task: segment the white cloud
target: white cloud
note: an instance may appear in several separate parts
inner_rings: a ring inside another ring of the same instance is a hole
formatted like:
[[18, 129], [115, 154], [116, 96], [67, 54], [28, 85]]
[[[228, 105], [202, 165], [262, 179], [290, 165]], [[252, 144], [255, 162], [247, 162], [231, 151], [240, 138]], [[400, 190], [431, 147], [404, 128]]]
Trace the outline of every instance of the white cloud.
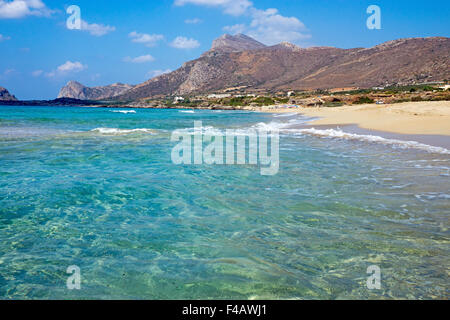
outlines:
[[297, 17], [289, 17], [281, 15], [278, 10], [273, 8], [265, 10], [261, 10], [254, 7], [253, 2], [246, 0], [175, 0], [175, 5], [181, 6], [188, 4], [198, 5], [212, 7], [219, 7], [223, 8], [225, 13], [237, 16], [244, 15], [252, 20], [249, 25], [243, 24], [238, 24], [224, 27], [225, 31], [233, 34], [244, 33], [254, 38], [259, 41], [269, 45], [273, 45], [285, 41], [297, 43], [303, 40], [312, 38], [305, 26]]
[[192, 18], [194, 19], [189, 19], [185, 20], [185, 23], [188, 24], [198, 24], [202, 23], [202, 20], [198, 18]]
[[56, 69], [60, 72], [78, 72], [83, 70], [86, 69], [86, 66], [79, 62], [74, 62], [68, 61], [62, 65], [61, 65]]
[[83, 65], [81, 62], [77, 62], [67, 61], [67, 62], [57, 67], [57, 69], [46, 74], [47, 77], [51, 77], [60, 76], [66, 75], [70, 73], [76, 73], [84, 70], [88, 68], [87, 65]]
[[22, 18], [28, 16], [50, 16], [53, 11], [47, 8], [45, 4], [40, 0], [18, 0], [8, 1], [0, 0], [0, 19], [13, 19]]
[[34, 77], [38, 77], [42, 75], [44, 71], [42, 70], [36, 70], [32, 72], [32, 76]]
[[257, 40], [268, 45], [274, 45], [284, 41], [297, 43], [303, 40], [311, 38], [311, 36], [305, 26], [298, 18], [282, 16], [277, 9], [271, 8], [273, 9], [261, 10], [253, 8], [249, 11], [252, 19], [249, 25], [242, 24], [238, 24], [231, 26], [227, 26], [222, 29], [225, 31], [233, 34], [244, 33]]
[[148, 72], [146, 76], [152, 78], [159, 76], [163, 74], [166, 74], [172, 72], [172, 70], [171, 69], [167, 69], [165, 70], [153, 70]]
[[235, 34], [243, 33], [245, 32], [247, 28], [245, 24], [235, 24], [237, 25], [230, 26], [226, 26], [222, 29], [226, 32], [230, 33], [234, 35]]
[[309, 39], [311, 36], [309, 35], [305, 26], [300, 20], [295, 17], [286, 17], [279, 14], [278, 9], [270, 9], [264, 10], [252, 9], [252, 20], [249, 27], [247, 28], [246, 33], [257, 40], [270, 45], [277, 44], [284, 41], [293, 42], [297, 42], [301, 40]]
[[12, 39], [8, 36], [5, 36], [1, 34], [0, 35], [0, 42], [8, 40]]
[[179, 36], [172, 41], [170, 45], [175, 48], [180, 49], [192, 49], [196, 48], [200, 46], [200, 44], [197, 40], [190, 38], [189, 39], [185, 37]]
[[155, 60], [155, 59], [153, 56], [149, 55], [145, 55], [141, 56], [133, 58], [129, 57], [125, 57], [124, 60], [125, 62], [138, 63], [142, 63], [151, 62]]
[[164, 39], [164, 36], [159, 34], [152, 34], [138, 33], [134, 31], [129, 34], [129, 36], [132, 40], [132, 42], [144, 44], [148, 47], [152, 47], [156, 46], [158, 42]]
[[253, 3], [247, 0], [175, 0], [175, 5], [182, 6], [188, 4], [201, 5], [213, 7], [219, 7], [223, 8], [224, 12], [231, 15], [238, 16], [245, 14], [247, 10], [253, 6]]
[[107, 34], [116, 30], [116, 28], [112, 26], [108, 26], [100, 24], [90, 24], [87, 22], [83, 20], [81, 20], [81, 30], [89, 32], [91, 35], [99, 37]]

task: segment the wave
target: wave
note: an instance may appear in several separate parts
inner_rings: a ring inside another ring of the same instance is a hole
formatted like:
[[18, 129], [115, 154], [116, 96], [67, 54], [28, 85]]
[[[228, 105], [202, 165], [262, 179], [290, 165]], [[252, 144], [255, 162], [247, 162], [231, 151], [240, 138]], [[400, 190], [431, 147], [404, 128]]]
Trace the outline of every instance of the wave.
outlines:
[[117, 113], [130, 114], [134, 114], [137, 112], [133, 110], [114, 110], [110, 112]]
[[354, 140], [373, 143], [377, 143], [381, 144], [395, 147], [403, 149], [415, 149], [425, 151], [431, 153], [446, 154], [450, 154], [450, 150], [441, 147], [437, 147], [424, 144], [414, 141], [405, 141], [393, 139], [389, 139], [378, 136], [368, 135], [361, 135], [357, 134], [347, 133], [341, 130], [329, 129], [320, 130], [312, 128], [310, 129], [302, 129], [292, 130], [294, 133], [302, 135], [305, 134], [317, 136], [327, 138], [336, 138], [348, 140]]
[[109, 135], [120, 135], [138, 133], [145, 133], [152, 134], [156, 133], [155, 130], [151, 129], [144, 128], [136, 129], [128, 129], [108, 128], [97, 128], [92, 130], [91, 131], [91, 132], [100, 133], [100, 134]]
[[277, 118], [279, 118], [292, 117], [300, 115], [297, 113], [292, 112], [294, 113], [288, 113], [276, 114], [272, 117]]
[[314, 118], [309, 118], [304, 117], [300, 118], [297, 118], [291, 119], [285, 122], [271, 121], [273, 122], [267, 123], [262, 122], [252, 126], [252, 128], [261, 130], [270, 131], [272, 130], [285, 131], [288, 133], [295, 128], [298, 128], [298, 126], [303, 126], [312, 120], [314, 120]]
[[192, 110], [187, 110], [185, 111], [178, 111], [181, 113], [188, 113], [192, 114], [196, 113]]

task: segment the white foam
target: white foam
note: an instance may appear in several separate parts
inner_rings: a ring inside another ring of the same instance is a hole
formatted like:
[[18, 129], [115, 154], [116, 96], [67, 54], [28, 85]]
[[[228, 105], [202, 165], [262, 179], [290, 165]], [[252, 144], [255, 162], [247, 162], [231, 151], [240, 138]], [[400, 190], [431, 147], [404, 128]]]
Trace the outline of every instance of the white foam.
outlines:
[[194, 134], [209, 135], [213, 136], [218, 135], [222, 135], [226, 132], [225, 131], [215, 128], [211, 126], [203, 126], [199, 128], [191, 128], [179, 129], [175, 130], [175, 133], [180, 134], [185, 134], [192, 135]]
[[[284, 117], [293, 116], [297, 116], [295, 117], [286, 121], [273, 121], [269, 123], [265, 123], [263, 122], [259, 123], [252, 127], [253, 128], [260, 129], [268, 131], [274, 130], [285, 131], [286, 133], [290, 133], [290, 130], [296, 128], [301, 125], [304, 125], [312, 120], [316, 119], [314, 118], [306, 117], [302, 116], [298, 116], [298, 114], [283, 114]], [[283, 116], [278, 116], [278, 118], [279, 118]]]
[[135, 112], [137, 111], [132, 110], [114, 110], [110, 112], [116, 113], [129, 114], [137, 113]]
[[97, 128], [90, 131], [106, 135], [120, 135], [136, 133], [148, 133], [152, 134], [156, 132], [152, 129], [140, 128], [142, 129], [128, 129], [108, 128]]
[[178, 111], [181, 113], [188, 113], [193, 114], [196, 112], [192, 110], [186, 110], [184, 111]]
[[361, 135], [343, 132], [342, 130], [329, 129], [321, 130], [312, 128], [310, 129], [304, 129], [290, 130], [294, 133], [301, 134], [307, 134], [321, 137], [330, 138], [336, 138], [348, 140], [354, 140], [373, 143], [377, 143], [381, 144], [395, 147], [403, 149], [415, 149], [425, 151], [431, 153], [446, 154], [450, 154], [450, 150], [441, 147], [437, 147], [424, 144], [414, 141], [405, 141], [393, 139], [387, 139], [379, 136], [367, 135]]
[[278, 130], [284, 129], [292, 125], [291, 123], [283, 122], [279, 122], [273, 121], [269, 123], [267, 123], [261, 122], [251, 127], [254, 129], [264, 130], [267, 131]]
[[298, 116], [298, 113], [285, 113], [281, 114], [277, 114], [273, 116], [276, 118], [280, 118], [289, 117]]

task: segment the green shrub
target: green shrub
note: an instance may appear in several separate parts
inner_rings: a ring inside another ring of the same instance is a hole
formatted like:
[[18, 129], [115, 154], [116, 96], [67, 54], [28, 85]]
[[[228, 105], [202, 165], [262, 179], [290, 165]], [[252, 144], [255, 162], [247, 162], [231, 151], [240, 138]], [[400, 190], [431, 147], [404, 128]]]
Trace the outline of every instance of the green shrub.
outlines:
[[341, 107], [345, 105], [344, 103], [339, 101], [334, 101], [336, 102], [328, 102], [323, 105], [323, 107], [327, 107], [331, 108], [336, 107]]
[[356, 104], [371, 104], [375, 102], [374, 100], [368, 97], [364, 96], [363, 97], [359, 97], [359, 99], [355, 102], [353, 103]]
[[265, 106], [274, 105], [275, 103], [275, 102], [272, 98], [266, 97], [259, 97], [251, 101], [261, 106]]

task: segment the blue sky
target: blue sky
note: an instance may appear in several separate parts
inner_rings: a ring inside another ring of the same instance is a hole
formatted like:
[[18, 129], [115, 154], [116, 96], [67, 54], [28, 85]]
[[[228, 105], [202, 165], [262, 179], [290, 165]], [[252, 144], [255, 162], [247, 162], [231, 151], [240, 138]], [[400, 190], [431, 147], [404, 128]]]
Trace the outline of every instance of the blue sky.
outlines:
[[[178, 69], [185, 61], [194, 59], [210, 48], [212, 40], [225, 33], [245, 33], [267, 44], [289, 41], [304, 47], [315, 46], [334, 46], [344, 48], [373, 46], [388, 40], [408, 37], [449, 36], [450, 24], [450, 1], [432, 1], [376, 0], [364, 1], [348, 0], [191, 0], [131, 0], [127, 1], [111, 0], [75, 0], [68, 2], [52, 0], [0, 0], [0, 84], [21, 99], [54, 99], [61, 88], [68, 80], [76, 80], [88, 86], [105, 85], [117, 82], [135, 84], [140, 83], [162, 72]], [[378, 5], [381, 10], [382, 30], [370, 30], [366, 27], [367, 9], [371, 5]], [[65, 11], [72, 4], [81, 8], [82, 30], [69, 30], [65, 24], [69, 16]]]

